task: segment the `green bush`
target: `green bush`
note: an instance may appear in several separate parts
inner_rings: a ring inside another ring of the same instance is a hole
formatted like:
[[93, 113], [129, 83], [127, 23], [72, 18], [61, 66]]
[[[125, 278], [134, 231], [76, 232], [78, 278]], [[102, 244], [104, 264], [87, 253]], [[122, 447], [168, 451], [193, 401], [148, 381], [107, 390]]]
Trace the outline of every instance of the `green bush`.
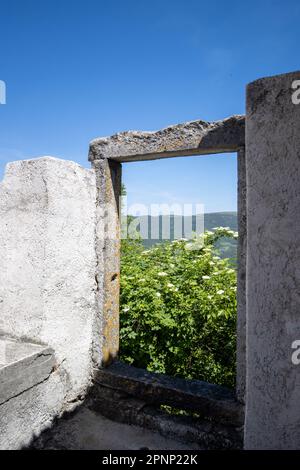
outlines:
[[235, 383], [236, 325], [236, 278], [235, 261], [228, 259], [222, 259], [217, 255], [215, 246], [218, 241], [224, 237], [236, 238], [238, 234], [226, 228], [219, 228], [211, 232], [207, 232], [202, 236], [203, 246], [199, 247], [199, 238], [191, 242], [183, 240], [161, 243], [145, 251], [140, 241], [122, 240], [121, 275], [120, 340], [121, 344], [120, 357], [123, 361], [148, 370], [186, 378], [194, 378], [233, 387]]

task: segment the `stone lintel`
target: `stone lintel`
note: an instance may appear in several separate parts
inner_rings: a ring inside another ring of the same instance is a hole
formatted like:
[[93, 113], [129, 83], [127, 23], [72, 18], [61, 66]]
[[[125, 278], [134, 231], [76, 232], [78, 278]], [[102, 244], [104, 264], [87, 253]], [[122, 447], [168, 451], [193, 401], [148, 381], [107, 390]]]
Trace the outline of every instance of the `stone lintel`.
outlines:
[[217, 153], [234, 152], [245, 146], [245, 117], [241, 115], [235, 115], [220, 121], [208, 122], [199, 120], [171, 126], [154, 132], [132, 131], [118, 133], [109, 137], [97, 138], [90, 143], [89, 158], [91, 162], [102, 159], [108, 159], [120, 162], [130, 162], [183, 156], [213, 154]]

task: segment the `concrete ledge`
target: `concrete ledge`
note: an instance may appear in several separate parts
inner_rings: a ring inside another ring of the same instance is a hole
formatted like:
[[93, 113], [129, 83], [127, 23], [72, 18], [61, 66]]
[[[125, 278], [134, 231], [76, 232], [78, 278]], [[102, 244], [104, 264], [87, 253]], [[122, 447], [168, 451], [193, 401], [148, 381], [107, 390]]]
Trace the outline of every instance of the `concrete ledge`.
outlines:
[[164, 129], [153, 132], [131, 131], [119, 133], [112, 136], [95, 139], [90, 143], [89, 160], [93, 161], [106, 158], [120, 162], [151, 160], [170, 157], [209, 154], [228, 152], [235, 152], [245, 145], [245, 116], [236, 115], [220, 121], [211, 122], [201, 121], [193, 121], [168, 127]]
[[157, 432], [166, 438], [176, 440], [188, 444], [193, 448], [197, 443], [203, 450], [224, 449], [241, 449], [243, 440], [243, 430], [242, 426], [234, 426], [218, 423], [211, 420], [189, 416], [167, 414], [159, 408], [148, 404], [142, 399], [138, 399], [128, 396], [122, 392], [99, 386], [92, 390], [90, 409], [109, 419], [132, 426], [138, 426], [142, 429], [147, 429], [153, 432]]
[[42, 382], [48, 378], [54, 366], [54, 354], [52, 349], [44, 346], [28, 343], [2, 337], [0, 337], [0, 405], [25, 391]]
[[243, 407], [235, 398], [234, 392], [224, 387], [202, 381], [194, 380], [187, 380], [149, 372], [145, 370], [136, 368], [120, 362], [114, 362], [111, 366], [99, 370], [95, 372], [95, 381], [96, 385], [110, 388], [139, 399], [148, 404], [155, 405], [165, 404], [177, 408], [190, 410], [198, 412], [204, 417], [238, 426], [244, 424]]

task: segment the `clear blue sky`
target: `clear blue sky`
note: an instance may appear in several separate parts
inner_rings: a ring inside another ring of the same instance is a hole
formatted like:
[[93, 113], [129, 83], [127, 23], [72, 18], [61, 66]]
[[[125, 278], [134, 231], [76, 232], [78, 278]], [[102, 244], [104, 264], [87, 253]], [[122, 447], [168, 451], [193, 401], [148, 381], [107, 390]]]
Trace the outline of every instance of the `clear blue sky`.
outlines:
[[[106, 0], [1, 0], [0, 7], [0, 79], [7, 83], [7, 105], [0, 105], [0, 177], [6, 163], [17, 159], [49, 155], [74, 160], [87, 167], [88, 144], [91, 139], [130, 129], [153, 130], [170, 124], [195, 119], [214, 120], [245, 112], [245, 84], [257, 78], [299, 69], [300, 19], [300, 2], [295, 0], [208, 1], [196, 0]], [[129, 195], [129, 202], [203, 202], [208, 212], [219, 210], [234, 210], [236, 206], [236, 156], [220, 156], [165, 160], [124, 165], [124, 179]]]

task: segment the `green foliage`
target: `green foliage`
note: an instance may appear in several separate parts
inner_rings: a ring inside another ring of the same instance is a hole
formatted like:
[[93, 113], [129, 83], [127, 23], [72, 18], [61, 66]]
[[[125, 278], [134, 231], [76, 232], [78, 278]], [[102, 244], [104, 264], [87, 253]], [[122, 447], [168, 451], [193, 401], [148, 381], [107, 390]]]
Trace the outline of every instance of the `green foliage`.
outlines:
[[236, 277], [235, 264], [229, 259], [221, 259], [216, 252], [215, 244], [225, 236], [233, 239], [237, 237], [236, 233], [226, 228], [218, 228], [191, 242], [183, 240], [161, 243], [145, 251], [141, 241], [122, 240], [121, 275], [121, 302], [120, 327], [121, 345], [120, 358], [133, 365], [153, 371], [186, 378], [194, 378], [233, 387], [235, 382], [236, 322]]

